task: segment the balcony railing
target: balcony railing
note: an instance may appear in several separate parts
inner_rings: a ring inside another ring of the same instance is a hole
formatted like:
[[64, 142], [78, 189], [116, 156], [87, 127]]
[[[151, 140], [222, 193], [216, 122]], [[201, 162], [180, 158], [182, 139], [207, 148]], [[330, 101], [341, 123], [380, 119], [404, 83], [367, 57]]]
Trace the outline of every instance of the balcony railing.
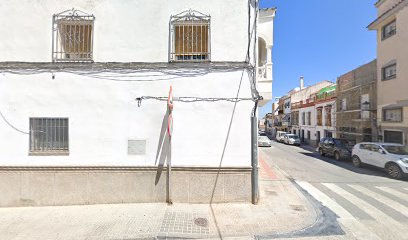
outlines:
[[263, 78], [266, 79], [267, 77], [267, 70], [265, 65], [257, 68], [257, 73], [259, 78]]

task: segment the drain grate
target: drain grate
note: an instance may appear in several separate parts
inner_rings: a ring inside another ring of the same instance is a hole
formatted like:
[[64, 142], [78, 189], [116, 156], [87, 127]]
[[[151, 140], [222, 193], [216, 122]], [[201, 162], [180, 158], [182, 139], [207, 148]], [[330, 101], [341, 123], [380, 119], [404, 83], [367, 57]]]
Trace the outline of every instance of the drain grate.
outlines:
[[205, 218], [195, 218], [194, 220], [194, 224], [201, 227], [207, 227], [208, 225], [208, 220]]

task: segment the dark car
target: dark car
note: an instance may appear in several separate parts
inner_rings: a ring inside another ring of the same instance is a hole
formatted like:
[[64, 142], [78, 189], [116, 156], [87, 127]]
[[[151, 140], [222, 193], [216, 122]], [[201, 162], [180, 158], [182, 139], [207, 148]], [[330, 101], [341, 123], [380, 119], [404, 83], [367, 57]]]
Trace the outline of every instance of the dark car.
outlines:
[[346, 159], [350, 159], [351, 155], [351, 148], [348, 141], [343, 139], [332, 138], [328, 137], [329, 138], [322, 138], [320, 142], [318, 147], [318, 151], [321, 156], [329, 155], [334, 157], [337, 160]]

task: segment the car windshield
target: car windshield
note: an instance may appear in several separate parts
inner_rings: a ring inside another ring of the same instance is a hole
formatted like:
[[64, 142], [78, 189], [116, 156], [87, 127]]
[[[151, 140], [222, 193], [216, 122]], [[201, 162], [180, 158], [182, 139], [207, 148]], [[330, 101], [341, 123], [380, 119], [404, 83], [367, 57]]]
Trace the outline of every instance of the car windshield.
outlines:
[[406, 146], [390, 145], [382, 145], [382, 147], [386, 149], [389, 153], [393, 154], [404, 155], [408, 155], [408, 147]]
[[288, 135], [287, 134], [288, 138], [294, 139], [298, 139], [299, 137], [296, 135]]
[[341, 146], [347, 147], [348, 146], [348, 142], [346, 140], [340, 139], [333, 139], [336, 145]]

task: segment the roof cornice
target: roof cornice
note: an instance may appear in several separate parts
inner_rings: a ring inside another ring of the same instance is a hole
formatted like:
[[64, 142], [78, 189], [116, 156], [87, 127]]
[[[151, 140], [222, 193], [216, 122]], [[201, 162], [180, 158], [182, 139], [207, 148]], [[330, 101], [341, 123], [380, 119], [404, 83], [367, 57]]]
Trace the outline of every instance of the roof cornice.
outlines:
[[[382, 22], [391, 16], [395, 14], [402, 9], [408, 5], [408, 0], [400, 0], [399, 2], [392, 7], [386, 11], [375, 20], [366, 27], [370, 30], [375, 30], [381, 22]], [[376, 3], [382, 4], [385, 0], [380, 0], [382, 1]]]

